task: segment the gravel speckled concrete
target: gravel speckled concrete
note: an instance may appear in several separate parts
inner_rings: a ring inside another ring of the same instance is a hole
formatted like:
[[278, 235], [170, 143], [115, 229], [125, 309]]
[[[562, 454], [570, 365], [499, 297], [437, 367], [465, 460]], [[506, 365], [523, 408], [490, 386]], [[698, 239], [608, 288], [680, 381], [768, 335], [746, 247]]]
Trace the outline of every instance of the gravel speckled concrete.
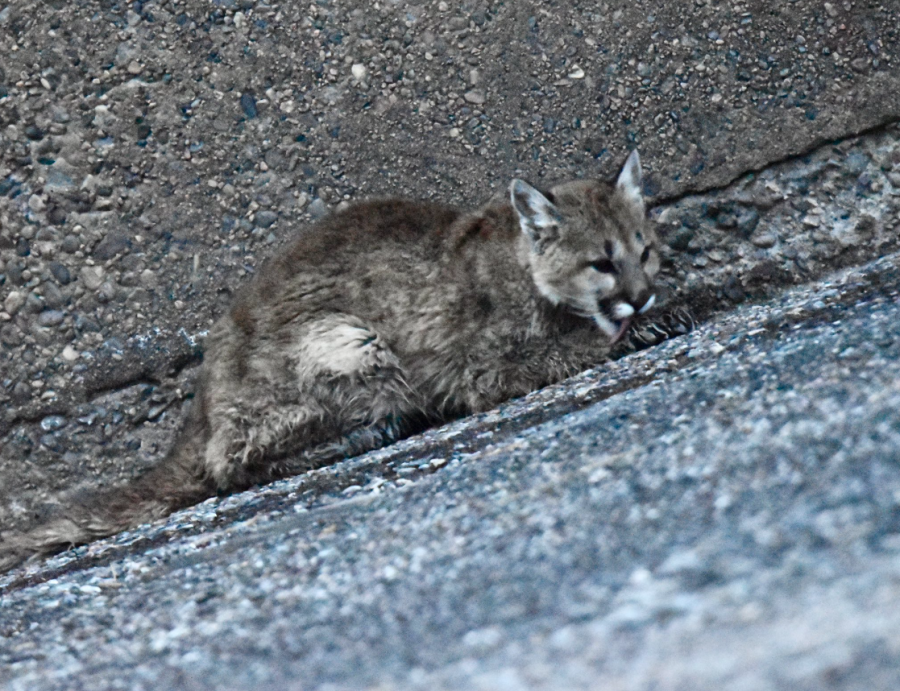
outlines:
[[[356, 461], [177, 514], [166, 524], [80, 550], [81, 563], [68, 555], [0, 582], [1, 660], [9, 690], [38, 688], [394, 688], [415, 689], [633, 688], [752, 689], [890, 688], [897, 680], [900, 576], [900, 257], [894, 255], [759, 306], [748, 306], [695, 332], [615, 363], [646, 382], [585, 406], [576, 403], [604, 384], [598, 370], [476, 419], [466, 420]], [[520, 418], [554, 405], [571, 409], [512, 434], [490, 432], [503, 418]], [[341, 486], [341, 478], [353, 474], [366, 483]]]
[[0, 687], [14, 691], [41, 689], [536, 689], [900, 689], [900, 208], [900, 10], [896, 3], [804, 0], [561, 2], [350, 0], [274, 5], [237, 0], [152, 0], [125, 3], [18, 0], [0, 8], [0, 530], [27, 525], [70, 491], [122, 481], [161, 457], [183, 412], [208, 327], [243, 281], [299, 227], [350, 200], [389, 193], [472, 206], [520, 175], [535, 182], [613, 173], [629, 148], [640, 147], [665, 246], [660, 309], [622, 351], [683, 331], [686, 307], [700, 328], [524, 398], [320, 471], [223, 499], [0, 577]]
[[[178, 421], [205, 331], [261, 260], [284, 244], [297, 227], [350, 200], [383, 193], [475, 205], [519, 175], [537, 183], [576, 176], [611, 175], [633, 146], [642, 150], [650, 196], [669, 205], [693, 190], [709, 190], [663, 218], [670, 231], [669, 285], [690, 291], [687, 296], [706, 315], [776, 286], [818, 278], [826, 270], [884, 253], [869, 243], [894, 238], [888, 206], [900, 185], [899, 158], [883, 140], [883, 125], [900, 120], [899, 10], [895, 3], [748, 0], [727, 3], [686, 0], [621, 3], [406, 0], [261, 4], [240, 0], [149, 0], [137, 3], [20, 0], [0, 6], [0, 446], [0, 527], [26, 526], [66, 492], [124, 480], [161, 457]], [[793, 165], [798, 176], [769, 191], [748, 173], [768, 173], [779, 160]], [[825, 227], [833, 212], [852, 212], [835, 237]], [[790, 158], [814, 152], [812, 165]], [[821, 193], [799, 208], [810, 187]]]

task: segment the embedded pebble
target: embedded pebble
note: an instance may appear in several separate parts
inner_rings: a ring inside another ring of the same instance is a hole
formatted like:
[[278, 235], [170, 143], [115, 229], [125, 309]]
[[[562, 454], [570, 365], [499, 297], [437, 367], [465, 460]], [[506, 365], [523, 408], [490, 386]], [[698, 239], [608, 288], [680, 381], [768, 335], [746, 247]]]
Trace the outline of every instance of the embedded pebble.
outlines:
[[24, 293], [17, 291], [11, 291], [6, 297], [3, 304], [4, 306], [4, 310], [11, 315], [15, 315], [24, 304], [26, 300], [26, 296]]
[[6, 324], [0, 327], [0, 342], [8, 346], [13, 347], [20, 345], [22, 342], [22, 333], [14, 324]]
[[110, 281], [103, 281], [97, 290], [97, 297], [102, 302], [109, 302], [115, 298], [117, 291], [114, 283]]
[[43, 297], [34, 292], [30, 292], [26, 297], [24, 308], [26, 311], [35, 314], [41, 312], [45, 307], [45, 302]]
[[486, 97], [484, 92], [480, 90], [472, 90], [468, 91], [464, 94], [464, 98], [467, 102], [478, 105], [484, 104], [486, 100]]
[[6, 274], [13, 285], [19, 286], [24, 284], [26, 279], [24, 277], [25, 269], [23, 265], [17, 262], [10, 262], [6, 268]]
[[258, 116], [257, 103], [253, 95], [249, 93], [243, 93], [240, 98], [240, 105], [245, 115], [249, 118], [255, 118]]
[[97, 290], [103, 282], [105, 274], [104, 268], [97, 266], [83, 266], [79, 274], [81, 281], [88, 290]]
[[43, 199], [38, 194], [34, 194], [30, 196], [28, 201], [28, 205], [31, 210], [38, 213], [42, 212], [46, 209], [46, 205]]
[[40, 423], [40, 427], [45, 431], [49, 432], [56, 431], [65, 427], [67, 423], [67, 419], [65, 417], [58, 415], [52, 415], [43, 418]]
[[44, 300], [47, 306], [54, 309], [60, 309], [66, 304], [67, 300], [66, 296], [57, 284], [51, 281], [46, 281], [42, 287]]
[[60, 284], [66, 285], [72, 281], [70, 270], [66, 266], [58, 262], [51, 262], [49, 266], [51, 272]]
[[62, 323], [65, 318], [65, 313], [59, 310], [51, 310], [45, 310], [40, 313], [38, 317], [38, 322], [41, 326], [48, 327], [56, 326]]
[[278, 214], [270, 210], [264, 210], [259, 212], [258, 212], [254, 218], [254, 224], [260, 228], [269, 228], [278, 220]]
[[328, 210], [326, 205], [323, 200], [319, 198], [315, 198], [309, 205], [307, 210], [308, 212], [314, 220], [322, 217], [327, 214]]
[[114, 231], [107, 234], [99, 244], [93, 249], [92, 256], [101, 260], [108, 260], [123, 252], [131, 248], [132, 244], [131, 239], [124, 232]]
[[755, 246], [762, 248], [771, 248], [776, 244], [777, 240], [776, 236], [771, 233], [766, 232], [754, 234], [750, 239]]
[[65, 253], [71, 254], [79, 250], [81, 242], [76, 236], [69, 234], [64, 237], [60, 247]]
[[141, 284], [146, 287], [154, 287], [157, 283], [157, 278], [155, 272], [150, 269], [146, 269], [141, 272], [139, 279]]

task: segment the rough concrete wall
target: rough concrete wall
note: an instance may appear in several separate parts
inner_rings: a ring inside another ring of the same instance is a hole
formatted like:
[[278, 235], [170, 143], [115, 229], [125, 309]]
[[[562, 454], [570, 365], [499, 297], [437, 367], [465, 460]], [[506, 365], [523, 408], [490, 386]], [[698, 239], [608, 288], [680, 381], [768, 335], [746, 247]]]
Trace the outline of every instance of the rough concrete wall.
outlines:
[[[886, 5], [797, 2], [784, 7], [767, 3], [412, 3], [392, 2], [268, 6], [237, 2], [12, 3], [0, 13], [0, 237], [1, 487], [5, 489], [0, 525], [24, 525], [58, 492], [120, 480], [160, 458], [180, 414], [204, 332], [252, 268], [309, 220], [344, 200], [385, 193], [475, 205], [516, 175], [537, 180], [612, 174], [629, 148], [639, 146], [648, 170], [647, 193], [672, 203], [689, 190], [717, 188], [770, 164], [891, 121], [900, 111], [900, 78], [895, 67], [900, 9]], [[849, 143], [817, 155], [817, 168], [799, 172], [786, 193], [752, 180], [737, 198], [698, 198], [663, 215], [672, 248], [668, 280], [703, 317], [724, 297], [739, 302], [760, 287], [812, 278], [848, 251], [890, 240], [890, 223], [877, 211], [860, 234], [854, 199], [857, 178], [874, 206], [890, 193], [883, 180], [897, 160], [891, 145]], [[836, 243], [809, 225], [785, 226], [783, 206], [803, 204], [804, 190], [824, 175], [831, 180], [821, 193], [839, 189], [852, 226]]]
[[[517, 176], [538, 181], [614, 173], [628, 149], [639, 146], [666, 245], [660, 322], [689, 308], [698, 332], [620, 360], [546, 392], [339, 467], [193, 510], [167, 523], [86, 548], [0, 582], [1, 654], [13, 688], [51, 687], [52, 670], [74, 670], [103, 648], [84, 684], [110, 688], [112, 670], [125, 668], [158, 686], [192, 687], [189, 657], [224, 687], [273, 684], [308, 673], [312, 685], [341, 681], [333, 666], [360, 670], [347, 689], [378, 681], [410, 688], [554, 688], [542, 675], [558, 661], [574, 688], [615, 687], [719, 687], [739, 680], [748, 688], [848, 688], [861, 679], [877, 689], [896, 666], [896, 620], [866, 611], [865, 601], [891, 601], [897, 512], [893, 356], [900, 191], [900, 85], [897, 4], [846, 2], [335, 2], [275, 5], [217, 2], [14, 2], [0, 12], [0, 527], [24, 526], [68, 491], [121, 481], [160, 458], [177, 424], [202, 350], [202, 335], [256, 265], [308, 222], [347, 200], [388, 193], [473, 206]], [[374, 595], [352, 600], [359, 651], [323, 622], [347, 615], [333, 579]], [[203, 613], [239, 622], [260, 635], [260, 650], [242, 654], [240, 627], [204, 637]], [[189, 590], [202, 611], [185, 630], [197, 639], [194, 648], [171, 635], [189, 600], [165, 594]], [[371, 569], [358, 572], [334, 555], [369, 534]], [[656, 427], [628, 427], [634, 397], [663, 411]], [[404, 521], [434, 521], [434, 534], [391, 524], [409, 491], [418, 506]], [[550, 437], [566, 435], [576, 416], [585, 445], [566, 460]], [[420, 628], [400, 596], [423, 573]], [[504, 490], [519, 495], [518, 524], [494, 508]], [[490, 600], [532, 602], [520, 616], [498, 617]], [[539, 529], [549, 572], [534, 562], [527, 536]], [[454, 501], [484, 510], [484, 520], [446, 512]], [[716, 421], [733, 445], [718, 447], [707, 421]], [[259, 603], [274, 629], [265, 629], [244, 602]], [[352, 508], [363, 488], [383, 504]], [[778, 631], [806, 631], [792, 649]], [[814, 416], [815, 382], [829, 389]], [[586, 528], [591, 523], [611, 542], [598, 546]], [[491, 591], [506, 566], [510, 591]], [[142, 602], [153, 602], [159, 616], [138, 616]], [[441, 654], [414, 649], [420, 634]], [[751, 640], [749, 656], [733, 653], [738, 640]], [[349, 517], [329, 532], [332, 510]], [[437, 544], [430, 562], [415, 550]], [[765, 446], [778, 432], [789, 446]], [[66, 637], [79, 626], [83, 648]], [[503, 486], [519, 472], [526, 486]], [[59, 667], [41, 662], [44, 645]], [[453, 570], [471, 547], [472, 563]], [[104, 620], [113, 633], [99, 645]]]

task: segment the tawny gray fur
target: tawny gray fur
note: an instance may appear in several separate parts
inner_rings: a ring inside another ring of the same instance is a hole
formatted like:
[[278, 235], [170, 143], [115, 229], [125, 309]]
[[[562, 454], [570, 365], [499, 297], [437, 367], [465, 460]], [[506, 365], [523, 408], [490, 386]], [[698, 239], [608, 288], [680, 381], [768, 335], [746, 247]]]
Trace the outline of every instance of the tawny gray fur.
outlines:
[[390, 200], [361, 203], [321, 221], [264, 266], [211, 331], [194, 403], [181, 433], [163, 463], [129, 485], [67, 510], [62, 518], [0, 543], [0, 571], [36, 554], [46, 554], [129, 528], [222, 492], [230, 492], [332, 462], [380, 446], [431, 423], [484, 409], [565, 378], [603, 360], [634, 314], [653, 305], [652, 281], [659, 267], [656, 234], [645, 220], [639, 159], [634, 152], [613, 185], [587, 179], [558, 185], [545, 194], [519, 180], [513, 181], [509, 193], [468, 214], [435, 204]]

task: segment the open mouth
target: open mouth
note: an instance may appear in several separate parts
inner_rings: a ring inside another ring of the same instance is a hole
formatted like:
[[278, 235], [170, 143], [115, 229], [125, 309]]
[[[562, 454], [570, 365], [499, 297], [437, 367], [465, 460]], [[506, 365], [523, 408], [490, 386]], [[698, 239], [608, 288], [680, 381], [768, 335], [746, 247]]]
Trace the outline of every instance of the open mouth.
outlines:
[[611, 344], [620, 340], [628, 330], [636, 316], [644, 313], [653, 307], [656, 301], [656, 295], [652, 294], [644, 302], [643, 306], [638, 309], [632, 304], [620, 298], [607, 299], [599, 302], [597, 311], [592, 315], [595, 323], [609, 338]]
[[610, 337], [610, 343], [617, 343], [627, 331], [631, 323], [631, 318], [624, 318], [624, 319], [613, 321], [612, 324], [616, 327], [616, 331]]
[[607, 316], [601, 312], [593, 314], [593, 321], [597, 326], [609, 339], [611, 344], [617, 342], [628, 330], [632, 321], [631, 317], [616, 318]]
[[608, 303], [598, 305], [599, 309], [593, 316], [594, 321], [599, 328], [605, 333], [610, 340], [610, 343], [617, 343], [627, 331], [632, 321], [634, 310], [631, 306], [623, 302], [617, 302], [612, 304]]

